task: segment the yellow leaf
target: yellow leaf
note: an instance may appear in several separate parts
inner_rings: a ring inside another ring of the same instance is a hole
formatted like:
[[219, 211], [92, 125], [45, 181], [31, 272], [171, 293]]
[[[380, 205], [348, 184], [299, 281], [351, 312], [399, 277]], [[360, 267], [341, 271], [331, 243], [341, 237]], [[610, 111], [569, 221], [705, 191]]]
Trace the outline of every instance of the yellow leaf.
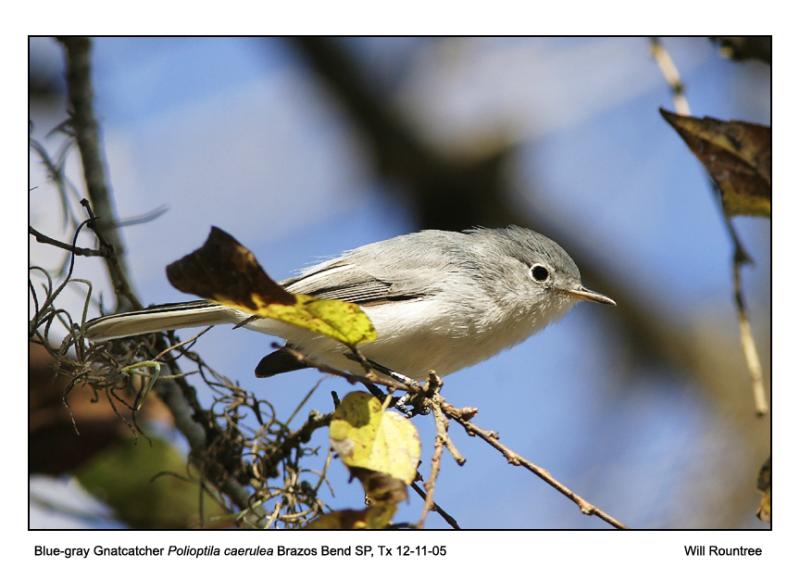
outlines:
[[227, 233], [213, 226], [204, 246], [167, 266], [167, 276], [172, 285], [182, 291], [212, 300], [261, 317], [275, 319], [322, 334], [349, 345], [373, 341], [378, 337], [371, 322], [358, 305], [337, 300], [319, 299], [305, 295], [293, 295], [269, 277], [259, 264], [252, 253]]
[[[354, 345], [363, 342], [372, 342], [377, 336], [371, 322], [358, 305], [337, 300], [325, 299], [317, 299], [309, 295], [295, 294], [296, 303], [292, 305], [285, 305], [278, 303], [265, 303], [261, 297], [257, 296], [252, 297], [258, 308], [249, 311], [262, 317], [272, 318], [328, 336], [346, 344]], [[241, 309], [237, 304], [225, 301], [221, 301]]]
[[366, 392], [353, 392], [346, 396], [335, 411], [330, 427], [330, 442], [343, 461], [351, 470], [355, 468], [384, 474], [401, 481], [408, 485], [415, 479], [421, 451], [420, 442], [415, 426], [407, 419], [394, 411], [384, 411], [380, 401]]
[[415, 479], [421, 451], [418, 433], [411, 421], [392, 411], [386, 411], [379, 400], [366, 392], [352, 392], [344, 398], [335, 411], [331, 422], [329, 435], [331, 444], [354, 477], [358, 478], [364, 489], [369, 506], [363, 510], [345, 510], [323, 515], [307, 527], [313, 529], [351, 529], [355, 528], [380, 529], [389, 525], [397, 509], [398, 503], [407, 499], [406, 486]]
[[305, 529], [367, 529], [366, 510], [359, 510], [345, 509], [347, 510], [336, 511], [324, 514], [306, 526]]
[[389, 506], [374, 506], [361, 510], [346, 509], [344, 510], [331, 512], [323, 515], [307, 525], [305, 529], [382, 529], [389, 525], [396, 510], [396, 503]]

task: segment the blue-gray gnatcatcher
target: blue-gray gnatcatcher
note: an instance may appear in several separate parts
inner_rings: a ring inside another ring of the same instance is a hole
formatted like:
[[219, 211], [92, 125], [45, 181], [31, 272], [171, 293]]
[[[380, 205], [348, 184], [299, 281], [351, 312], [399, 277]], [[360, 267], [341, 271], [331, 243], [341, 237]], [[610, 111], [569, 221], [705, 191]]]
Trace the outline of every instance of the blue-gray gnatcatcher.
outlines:
[[[476, 229], [463, 232], [427, 230], [366, 245], [309, 268], [280, 283], [291, 292], [358, 303], [372, 321], [377, 332], [377, 341], [359, 346], [365, 357], [412, 378], [424, 378], [431, 369], [443, 376], [479, 362], [518, 343], [566, 313], [579, 299], [614, 305], [613, 299], [583, 287], [577, 265], [557, 243], [531, 230], [513, 226], [502, 229]], [[208, 301], [192, 301], [103, 317], [88, 322], [85, 335], [96, 341], [187, 327], [244, 323], [245, 327], [279, 337], [310, 358], [343, 370], [359, 371], [362, 367], [346, 356], [348, 350], [336, 341], [276, 320], [251, 317], [246, 313]], [[255, 373], [262, 377], [298, 368], [296, 359], [280, 349], [262, 360]]]

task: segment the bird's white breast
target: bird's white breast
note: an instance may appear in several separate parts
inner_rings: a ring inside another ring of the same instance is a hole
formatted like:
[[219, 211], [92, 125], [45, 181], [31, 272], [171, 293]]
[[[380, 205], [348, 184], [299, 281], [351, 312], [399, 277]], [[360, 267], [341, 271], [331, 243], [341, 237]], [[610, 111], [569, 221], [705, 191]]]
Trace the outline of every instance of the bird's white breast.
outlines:
[[[422, 380], [434, 369], [441, 377], [479, 362], [526, 339], [530, 335], [562, 315], [569, 309], [571, 302], [543, 305], [547, 312], [525, 313], [503, 317], [489, 317], [476, 327], [474, 320], [466, 316], [460, 318], [457, 311], [443, 309], [424, 300], [382, 304], [363, 308], [375, 327], [378, 337], [375, 342], [360, 345], [359, 350], [370, 359], [405, 375]], [[348, 348], [335, 341], [299, 328], [271, 320], [256, 320], [247, 326], [256, 330], [283, 337], [308, 356], [333, 367], [357, 373], [363, 370], [359, 364], [345, 357]]]

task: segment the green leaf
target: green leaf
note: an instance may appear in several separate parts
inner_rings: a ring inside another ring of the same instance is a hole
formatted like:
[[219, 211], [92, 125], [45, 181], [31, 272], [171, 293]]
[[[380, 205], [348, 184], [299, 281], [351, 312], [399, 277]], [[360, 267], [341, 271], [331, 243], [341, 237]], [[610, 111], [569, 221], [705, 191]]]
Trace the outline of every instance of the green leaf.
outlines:
[[[200, 488], [197, 481], [178, 478], [187, 476], [186, 459], [168, 441], [152, 436], [149, 441], [141, 437], [137, 439], [126, 439], [97, 454], [75, 471], [75, 476], [87, 491], [110, 506], [121, 521], [133, 528], [164, 528], [175, 529], [199, 526], [200, 521], [199, 514]], [[204, 492], [203, 497], [204, 514], [207, 521], [216, 519], [228, 513]]]

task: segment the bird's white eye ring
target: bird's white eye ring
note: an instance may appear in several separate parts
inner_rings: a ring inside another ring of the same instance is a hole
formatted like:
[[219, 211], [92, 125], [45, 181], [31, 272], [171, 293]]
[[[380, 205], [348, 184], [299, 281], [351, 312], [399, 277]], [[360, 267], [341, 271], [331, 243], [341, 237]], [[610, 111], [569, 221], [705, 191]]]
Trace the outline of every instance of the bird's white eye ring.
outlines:
[[531, 277], [536, 281], [542, 283], [547, 281], [550, 277], [550, 273], [548, 269], [544, 266], [540, 264], [535, 264], [530, 268]]

